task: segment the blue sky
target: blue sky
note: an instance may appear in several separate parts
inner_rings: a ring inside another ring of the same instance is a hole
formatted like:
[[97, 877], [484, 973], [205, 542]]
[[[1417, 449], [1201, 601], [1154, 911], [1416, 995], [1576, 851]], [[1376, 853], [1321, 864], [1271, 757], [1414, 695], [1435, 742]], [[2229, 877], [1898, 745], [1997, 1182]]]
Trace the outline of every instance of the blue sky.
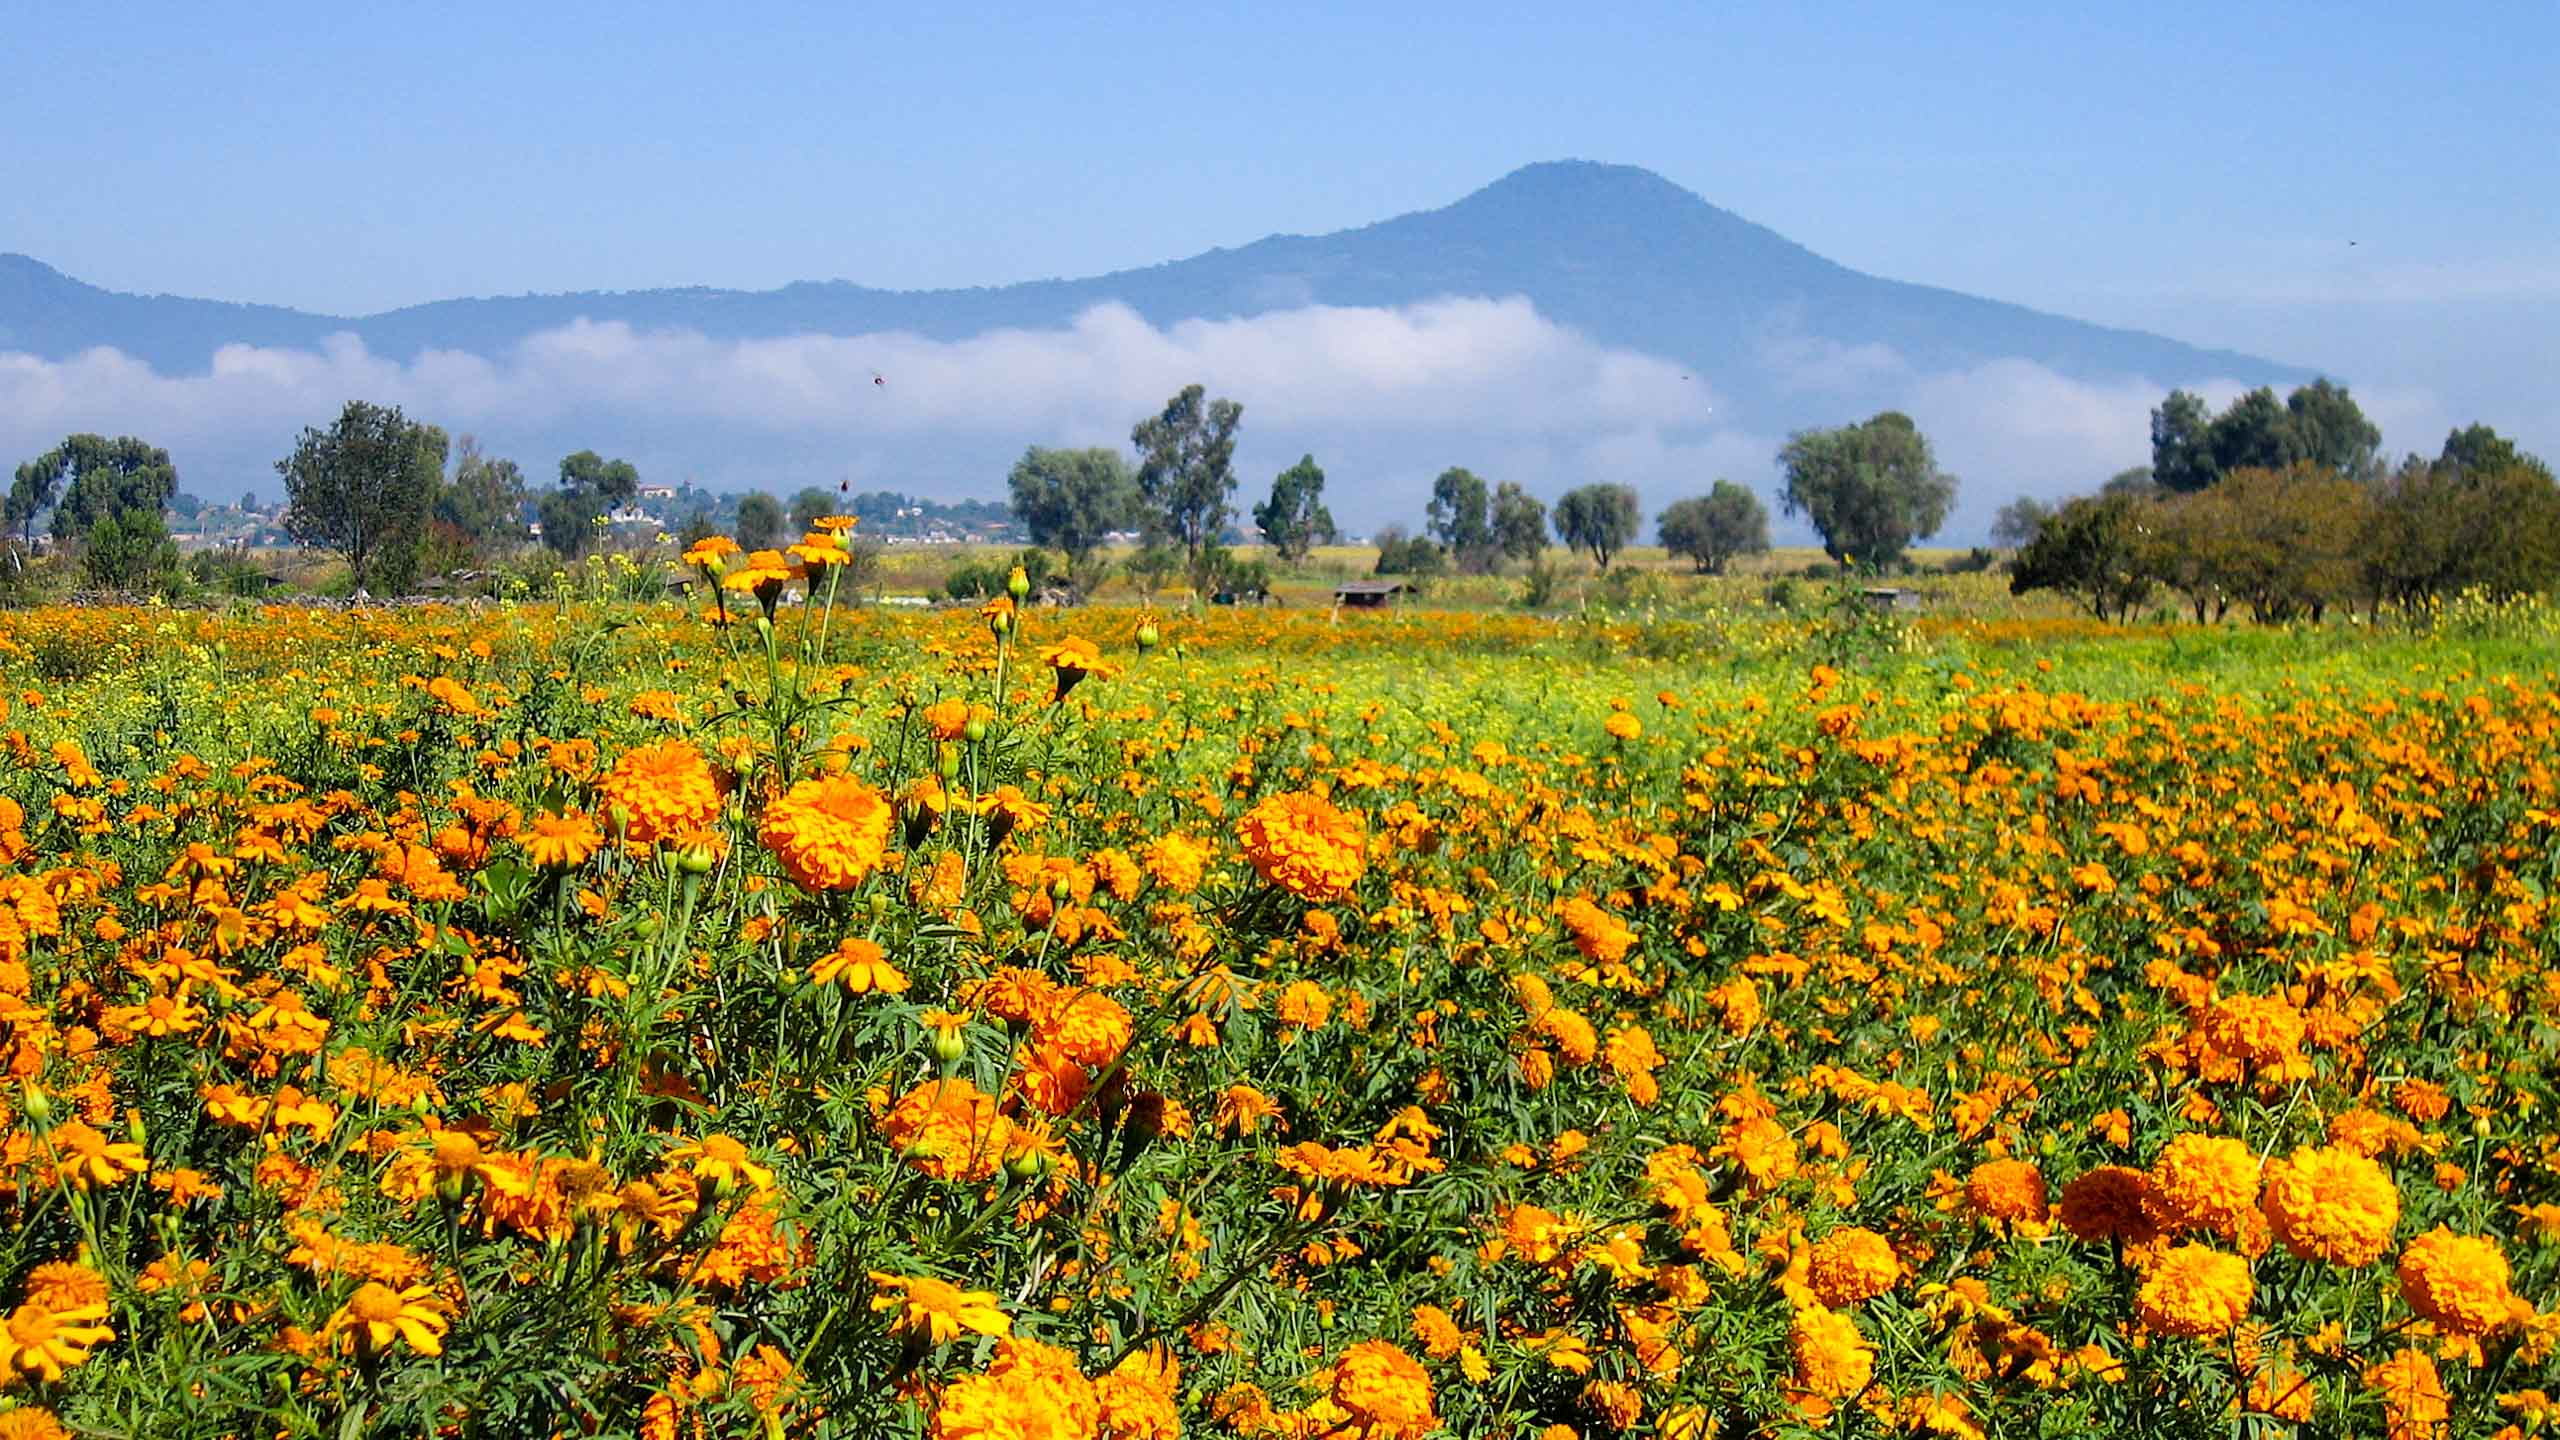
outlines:
[[2070, 8], [2039, 5], [1040, 6], [1014, 10], [775, 4], [332, 5], [15, 7], [0, 23], [14, 79], [0, 94], [0, 250], [21, 250], [98, 285], [354, 313], [455, 295], [695, 284], [758, 288], [831, 277], [896, 288], [985, 284], [1148, 264], [1281, 231], [1321, 232], [1449, 202], [1527, 161], [1574, 156], [1640, 165], [1852, 267], [2331, 369], [2353, 380], [2399, 448], [2433, 448], [2446, 422], [2485, 417], [2548, 452], [2560, 449], [2550, 336], [2560, 325], [2560, 4], [2436, 7], [2358, 3]]
[[2560, 287], [2560, 6], [2147, 5], [2094, 16], [2040, 6], [1052, 6], [960, 17], [935, 5], [258, 6], [132, 5], [22, 8], [7, 22], [16, 80], [0, 97], [11, 181], [0, 189], [0, 240], [99, 284], [357, 311], [458, 294], [842, 277], [892, 287], [979, 284], [1148, 263], [1281, 230], [1326, 230], [1450, 200], [1529, 160], [1574, 156], [1639, 164], [1859, 269], [2060, 308], [2169, 296], [2346, 297], [2382, 278], [2401, 292]]

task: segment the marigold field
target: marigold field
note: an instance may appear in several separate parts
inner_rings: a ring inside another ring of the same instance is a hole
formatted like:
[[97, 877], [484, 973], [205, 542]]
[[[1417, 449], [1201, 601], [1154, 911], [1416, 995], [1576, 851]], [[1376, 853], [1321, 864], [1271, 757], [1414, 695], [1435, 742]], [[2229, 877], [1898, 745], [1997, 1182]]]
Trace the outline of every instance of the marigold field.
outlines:
[[2549, 1427], [2560, 1321], [2559, 709], [2547, 620], [2496, 635], [2110, 630], [2070, 623], [1023, 610], [908, 614], [773, 601], [827, 546], [816, 536], [788, 557], [728, 557], [717, 602], [355, 611], [44, 610], [0, 615], [0, 1125], [0, 1436], [206, 1436], [1518, 1437], [2526, 1435]]

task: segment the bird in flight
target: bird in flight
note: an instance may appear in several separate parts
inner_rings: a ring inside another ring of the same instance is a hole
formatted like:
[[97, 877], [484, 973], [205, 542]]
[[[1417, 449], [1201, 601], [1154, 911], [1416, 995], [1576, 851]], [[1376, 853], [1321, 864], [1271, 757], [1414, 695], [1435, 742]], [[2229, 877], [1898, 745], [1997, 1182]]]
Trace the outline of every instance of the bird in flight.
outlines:
[[885, 377], [875, 373], [873, 377], [873, 384], [876, 386], [885, 386]]

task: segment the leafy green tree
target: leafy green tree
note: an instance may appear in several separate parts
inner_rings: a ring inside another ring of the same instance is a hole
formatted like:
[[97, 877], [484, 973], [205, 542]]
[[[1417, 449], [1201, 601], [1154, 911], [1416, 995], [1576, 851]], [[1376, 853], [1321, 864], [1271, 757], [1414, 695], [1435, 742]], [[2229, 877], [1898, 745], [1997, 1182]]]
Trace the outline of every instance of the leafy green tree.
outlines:
[[2101, 493], [2108, 495], [2127, 495], [2136, 498], [2157, 498], [2165, 490], [2156, 480], [2151, 466], [2144, 465], [2125, 468], [2115, 473], [2101, 486]]
[[2038, 497], [2022, 495], [2002, 506], [1995, 515], [1990, 534], [1994, 543], [2005, 548], [2018, 549], [2030, 543], [2042, 527], [2055, 513], [2054, 507]]
[[2351, 599], [2360, 575], [2358, 553], [2373, 503], [2363, 484], [2305, 461], [2280, 469], [2247, 467], [2227, 473], [2216, 487], [2217, 498], [2228, 504], [2231, 529], [2223, 582], [2235, 600], [2246, 603], [2259, 623], [2278, 623], [2304, 616], [2317, 622], [2329, 606]]
[[2213, 417], [2209, 405], [2197, 394], [2183, 389], [2173, 390], [2151, 414], [2152, 477], [2164, 490], [2189, 494], [2209, 487], [2221, 474], [2213, 456]]
[[2346, 387], [2324, 378], [2298, 388], [2287, 397], [2285, 425], [2288, 462], [2303, 461], [2358, 481], [2371, 478], [2377, 470], [2381, 433], [2356, 404]]
[[600, 529], [597, 523], [600, 513], [593, 498], [585, 492], [570, 488], [555, 488], [541, 493], [537, 502], [537, 513], [544, 547], [563, 559], [573, 559], [584, 553], [596, 539]]
[[2099, 619], [2125, 620], [2149, 597], [2155, 581], [2149, 566], [2144, 534], [2145, 501], [2122, 495], [2074, 498], [2047, 517], [2017, 555], [2010, 586], [2013, 596], [2047, 588], [2069, 595]]
[[84, 537], [98, 520], [142, 508], [159, 515], [177, 490], [177, 473], [166, 451], [130, 436], [111, 439], [82, 432], [68, 437], [59, 446], [17, 467], [7, 501], [0, 505], [0, 528], [18, 528], [22, 541], [31, 542], [35, 516], [52, 507], [51, 532], [58, 541]]
[[1138, 588], [1144, 598], [1150, 600], [1169, 583], [1174, 575], [1181, 572], [1185, 558], [1170, 546], [1160, 542], [1149, 542], [1123, 562], [1122, 569], [1132, 584]]
[[1929, 442], [1906, 415], [1888, 410], [1858, 425], [1797, 432], [1777, 457], [1787, 477], [1782, 499], [1789, 515], [1806, 515], [1823, 538], [1826, 553], [1836, 562], [1862, 561], [1882, 567], [1900, 562], [1912, 541], [1934, 535], [1950, 510], [1959, 481], [1938, 469]]
[[1137, 485], [1120, 453], [1110, 448], [1054, 449], [1034, 446], [1028, 449], [1007, 476], [1013, 512], [1035, 545], [1055, 549], [1065, 557], [1069, 575], [1081, 584], [1087, 577], [1090, 561], [1111, 532], [1129, 525], [1137, 506]]
[[1770, 547], [1767, 509], [1752, 490], [1729, 480], [1718, 479], [1707, 496], [1685, 498], [1666, 508], [1657, 518], [1657, 531], [1670, 554], [1690, 558], [1700, 573], [1722, 574], [1730, 561], [1738, 555], [1763, 553]]
[[1504, 557], [1534, 566], [1538, 564], [1547, 546], [1548, 511], [1546, 505], [1515, 482], [1506, 481], [1499, 483], [1492, 502], [1492, 524], [1495, 544]]
[[1426, 532], [1442, 547], [1460, 573], [1483, 573], [1490, 570], [1498, 551], [1492, 519], [1489, 489], [1484, 481], [1465, 468], [1451, 467], [1436, 478], [1427, 510]]
[[2240, 396], [2212, 423], [2208, 438], [2217, 480], [2235, 470], [2245, 468], [2276, 470], [2291, 464], [2298, 457], [2288, 413], [2271, 388], [2259, 387]]
[[1136, 478], [1148, 540], [1178, 546], [1185, 558], [1185, 574], [1195, 594], [1205, 592], [1209, 577], [1204, 557], [1232, 519], [1229, 497], [1236, 485], [1232, 462], [1243, 407], [1228, 399], [1207, 400], [1204, 387], [1193, 383], [1176, 394], [1159, 413], [1134, 425], [1131, 439], [1141, 458]]
[[2486, 425], [2475, 423], [2450, 432], [2436, 463], [2437, 467], [2461, 473], [2490, 473], [2513, 468], [2522, 468], [2549, 478], [2552, 469], [2538, 458], [2520, 450], [2513, 442]]
[[2506, 445], [2502, 450], [2475, 439], [2452, 459], [2429, 462], [2413, 456], [2373, 489], [2374, 510], [2358, 546], [2369, 595], [2377, 608], [2386, 601], [2412, 610], [2428, 601], [2475, 589], [2497, 598], [2544, 592], [2560, 581], [2560, 491], [2549, 468]]
[[838, 498], [836, 492], [815, 486], [805, 486], [795, 493], [790, 502], [788, 512], [791, 530], [804, 534], [815, 531], [819, 519], [836, 513]]
[[1378, 532], [1374, 542], [1378, 553], [1372, 572], [1379, 575], [1431, 576], [1442, 573], [1446, 568], [1446, 555], [1441, 547], [1426, 537], [1411, 534], [1402, 526], [1390, 525]]
[[528, 491], [521, 469], [511, 460], [484, 455], [474, 437], [465, 435], [459, 441], [451, 480], [439, 492], [435, 517], [480, 544], [520, 540], [524, 534], [523, 511]]
[[1326, 478], [1309, 454], [1274, 478], [1268, 501], [1254, 507], [1251, 518], [1286, 565], [1301, 565], [1316, 545], [1332, 543], [1337, 533], [1332, 517], [1321, 500]]
[[593, 505], [593, 513], [602, 514], [628, 506], [636, 497], [640, 482], [639, 473], [631, 463], [623, 459], [606, 460], [591, 450], [582, 450], [563, 458], [559, 465], [558, 480], [560, 488], [580, 493]]
[[306, 427], [291, 454], [274, 466], [286, 484], [288, 503], [283, 526], [299, 543], [322, 546], [346, 558], [356, 587], [396, 594], [414, 578], [446, 459], [445, 434], [434, 426], [408, 420], [399, 409], [351, 400], [328, 431]]
[[1631, 544], [1641, 527], [1640, 500], [1633, 488], [1622, 484], [1597, 483], [1571, 489], [1558, 499], [1553, 514], [1555, 528], [1568, 547], [1578, 553], [1589, 552], [1599, 570], [1606, 571], [1612, 558]]
[[158, 509], [135, 508], [100, 516], [88, 530], [82, 561], [87, 578], [100, 588], [131, 594], [154, 594], [164, 590], [180, 568], [180, 557]]
[[782, 505], [774, 496], [762, 491], [753, 491], [740, 499], [737, 514], [737, 540], [749, 550], [773, 547], [782, 534], [785, 518]]

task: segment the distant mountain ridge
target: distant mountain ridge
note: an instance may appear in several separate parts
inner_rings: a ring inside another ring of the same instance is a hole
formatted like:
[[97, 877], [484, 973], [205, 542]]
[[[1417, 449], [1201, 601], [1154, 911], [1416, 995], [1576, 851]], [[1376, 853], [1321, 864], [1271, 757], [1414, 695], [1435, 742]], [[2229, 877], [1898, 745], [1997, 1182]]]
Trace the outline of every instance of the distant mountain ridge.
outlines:
[[1563, 160], [1529, 165], [1450, 205], [1323, 236], [1276, 235], [1239, 247], [1101, 276], [968, 289], [892, 292], [840, 281], [800, 282], [767, 291], [690, 288], [442, 300], [360, 317], [325, 316], [283, 307], [104, 291], [21, 254], [0, 255], [0, 347], [54, 360], [109, 345], [170, 374], [201, 372], [222, 344], [311, 348], [333, 333], [353, 332], [375, 353], [405, 361], [430, 348], [497, 354], [528, 336], [582, 319], [732, 338], [901, 331], [948, 341], [999, 329], [1056, 329], [1098, 303], [1122, 302], [1159, 327], [1186, 319], [1240, 317], [1309, 305], [1396, 306], [1449, 296], [1526, 296], [1542, 314], [1605, 344], [1639, 350], [1699, 368], [1725, 394], [1748, 403], [1781, 402], [1803, 383], [1771, 366], [1770, 355], [1834, 346], [1931, 372], [2022, 358], [2074, 379], [2226, 380], [2281, 385], [2311, 379], [2310, 370], [1850, 270], [1638, 167]]

